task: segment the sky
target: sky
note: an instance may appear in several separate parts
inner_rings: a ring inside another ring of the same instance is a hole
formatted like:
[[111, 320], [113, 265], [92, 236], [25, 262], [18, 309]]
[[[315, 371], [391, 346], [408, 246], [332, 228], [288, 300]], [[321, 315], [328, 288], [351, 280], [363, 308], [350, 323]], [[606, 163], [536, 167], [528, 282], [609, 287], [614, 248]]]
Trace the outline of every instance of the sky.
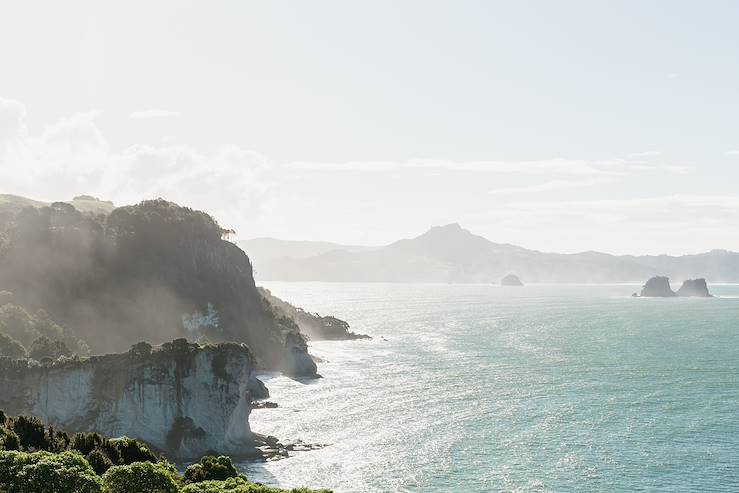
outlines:
[[240, 238], [269, 237], [377, 245], [423, 233], [429, 226], [456, 223], [491, 240], [545, 251], [674, 254], [694, 253], [718, 248], [739, 250], [739, 130], [739, 2], [554, 0], [550, 1], [386, 0], [167, 1], [0, 1], [0, 191], [50, 201], [88, 193], [122, 205], [159, 197], [208, 212]]

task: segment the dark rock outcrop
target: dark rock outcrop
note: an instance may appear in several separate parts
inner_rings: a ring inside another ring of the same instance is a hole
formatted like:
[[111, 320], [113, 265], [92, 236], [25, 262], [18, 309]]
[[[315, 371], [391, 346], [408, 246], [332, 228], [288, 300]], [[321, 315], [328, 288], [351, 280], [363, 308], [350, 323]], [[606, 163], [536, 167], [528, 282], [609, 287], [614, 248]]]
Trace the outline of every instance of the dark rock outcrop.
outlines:
[[[671, 289], [668, 277], [662, 276], [656, 276], [649, 279], [643, 287], [639, 296], [644, 297], [712, 297], [708, 290], [706, 281], [702, 278], [684, 281], [680, 289], [676, 293]], [[635, 292], [633, 296], [637, 296]]]
[[713, 297], [708, 290], [706, 280], [702, 278], [684, 281], [677, 293], [678, 296], [691, 297]]
[[501, 286], [523, 286], [523, 284], [521, 280], [517, 276], [513, 274], [509, 274], [504, 277], [501, 281]]
[[649, 279], [643, 287], [640, 294], [641, 297], [674, 297], [678, 295], [671, 289], [668, 277], [662, 276], [656, 276]]
[[298, 326], [302, 334], [306, 335], [310, 340], [344, 340], [371, 339], [371, 337], [366, 335], [352, 332], [347, 322], [333, 316], [322, 316], [316, 313], [310, 313], [300, 307], [296, 307], [272, 294], [267, 288], [259, 287], [258, 289], [263, 298], [278, 318], [284, 317], [293, 320]]

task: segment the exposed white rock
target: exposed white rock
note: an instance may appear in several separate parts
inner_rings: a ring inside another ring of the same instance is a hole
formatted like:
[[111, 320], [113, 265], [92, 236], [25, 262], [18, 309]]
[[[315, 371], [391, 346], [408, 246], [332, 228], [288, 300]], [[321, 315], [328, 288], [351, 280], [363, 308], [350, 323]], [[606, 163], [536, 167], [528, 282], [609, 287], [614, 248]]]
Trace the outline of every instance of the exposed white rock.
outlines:
[[36, 367], [14, 365], [0, 368], [0, 407], [12, 414], [29, 414], [37, 416], [50, 424], [71, 431], [96, 431], [109, 436], [127, 436], [143, 440], [175, 457], [193, 458], [214, 452], [235, 455], [246, 455], [254, 452], [253, 436], [248, 423], [251, 397], [248, 385], [253, 363], [249, 350], [244, 346], [233, 344], [199, 347], [180, 339], [151, 354], [130, 353], [94, 357], [84, 361], [71, 361]]

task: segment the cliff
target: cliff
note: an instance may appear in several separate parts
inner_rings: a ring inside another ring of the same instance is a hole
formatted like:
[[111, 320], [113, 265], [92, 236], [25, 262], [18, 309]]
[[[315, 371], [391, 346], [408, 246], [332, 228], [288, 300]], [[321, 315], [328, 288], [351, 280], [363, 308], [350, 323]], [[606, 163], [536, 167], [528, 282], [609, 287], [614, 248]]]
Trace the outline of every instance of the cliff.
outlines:
[[248, 344], [261, 368], [302, 376], [316, 376], [316, 366], [308, 354], [306, 341], [294, 320], [275, 315], [259, 294], [253, 278], [251, 261], [243, 251], [225, 239], [231, 232], [223, 228], [209, 215], [162, 200], [151, 200], [132, 206], [120, 207], [107, 214], [84, 213], [69, 204], [61, 203], [10, 210], [0, 216], [0, 290], [12, 291], [14, 302], [32, 313], [42, 312], [60, 326], [67, 327], [95, 353], [124, 351], [132, 344], [142, 340], [158, 343], [182, 337], [193, 340], [203, 337], [215, 342], [235, 341]]
[[63, 359], [42, 365], [24, 360], [0, 359], [0, 408], [12, 414], [27, 414], [37, 416], [52, 425], [71, 431], [94, 431], [111, 436], [127, 436], [142, 440], [173, 457], [194, 459], [212, 451], [236, 455], [246, 455], [254, 452], [253, 435], [249, 426], [251, 396], [248, 384], [255, 361], [245, 345], [229, 344], [199, 346], [179, 339], [154, 350], [146, 343], [137, 344], [127, 353], [96, 356], [81, 360]]
[[702, 278], [699, 279], [689, 280], [684, 281], [677, 293], [678, 296], [693, 297], [713, 297], [708, 290], [706, 280]]

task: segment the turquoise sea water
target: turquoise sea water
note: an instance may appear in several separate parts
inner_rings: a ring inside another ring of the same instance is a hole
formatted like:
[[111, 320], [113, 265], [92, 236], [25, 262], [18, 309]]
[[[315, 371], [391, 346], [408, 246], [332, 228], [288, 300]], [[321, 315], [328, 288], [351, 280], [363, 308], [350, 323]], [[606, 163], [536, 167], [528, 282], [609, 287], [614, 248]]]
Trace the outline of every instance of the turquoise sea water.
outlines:
[[326, 486], [340, 492], [643, 491], [739, 491], [739, 286], [712, 286], [716, 299], [630, 299], [639, 286], [530, 286], [515, 288], [479, 285], [430, 285], [266, 283], [276, 295], [320, 313], [336, 315], [349, 321], [353, 329], [376, 337], [371, 341], [312, 342], [312, 353], [326, 360], [318, 366], [323, 379], [300, 383], [278, 375], [264, 378], [280, 408], [253, 411], [252, 429], [283, 438], [332, 444], [321, 450], [299, 453], [284, 461], [242, 465], [252, 479], [283, 486]]

